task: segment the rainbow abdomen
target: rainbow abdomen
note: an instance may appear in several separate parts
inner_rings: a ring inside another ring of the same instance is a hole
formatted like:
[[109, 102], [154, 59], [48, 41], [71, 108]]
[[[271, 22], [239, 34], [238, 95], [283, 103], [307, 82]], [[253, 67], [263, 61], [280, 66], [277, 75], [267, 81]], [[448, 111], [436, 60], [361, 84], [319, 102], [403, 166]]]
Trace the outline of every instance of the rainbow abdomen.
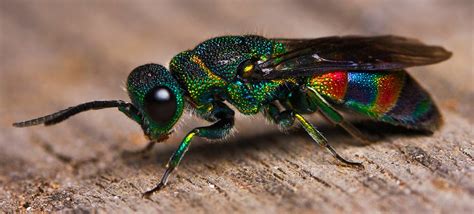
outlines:
[[397, 125], [401, 125], [409, 128], [427, 130], [431, 131], [438, 127], [441, 121], [441, 116], [435, 104], [429, 95], [408, 73], [402, 70], [396, 71], [336, 71], [308, 78], [307, 85], [312, 87], [332, 103], [344, 109], [351, 110], [374, 119]]

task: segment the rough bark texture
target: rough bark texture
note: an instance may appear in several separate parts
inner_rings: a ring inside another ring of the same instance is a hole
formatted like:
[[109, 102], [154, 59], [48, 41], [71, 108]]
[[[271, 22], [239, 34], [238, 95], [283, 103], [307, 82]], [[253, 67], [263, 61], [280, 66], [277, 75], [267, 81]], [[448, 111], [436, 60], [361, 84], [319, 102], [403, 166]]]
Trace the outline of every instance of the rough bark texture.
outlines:
[[[218, 2], [160, 2], [112, 1], [108, 2], [18, 1], [2, 0], [0, 4], [0, 133], [0, 211], [33, 211], [98, 210], [128, 212], [189, 212], [253, 212], [262, 213], [285, 212], [353, 212], [360, 213], [375, 212], [472, 213], [474, 209], [473, 87], [472, 40], [473, 1], [356, 1], [359, 3], [294, 1], [262, 2], [248, 1], [226, 4]], [[432, 93], [444, 116], [445, 126], [431, 136], [363, 123], [358, 125], [368, 132], [382, 136], [381, 141], [365, 146], [357, 146], [352, 138], [336, 127], [329, 126], [318, 117], [312, 119], [341, 154], [351, 159], [363, 161], [364, 168], [342, 166], [326, 152], [316, 147], [300, 128], [283, 134], [259, 117], [251, 118], [237, 117], [237, 133], [222, 143], [194, 142], [178, 171], [172, 176], [168, 187], [148, 200], [141, 198], [141, 193], [155, 185], [164, 171], [164, 165], [186, 131], [202, 122], [188, 116], [187, 121], [166, 144], [159, 145], [148, 154], [135, 156], [123, 155], [124, 151], [138, 150], [147, 144], [139, 127], [115, 110], [103, 110], [82, 114], [56, 126], [19, 129], [11, 127], [11, 122], [38, 116], [89, 100], [128, 99], [121, 88], [130, 70], [141, 64], [152, 62], [166, 64], [174, 54], [192, 47], [201, 41], [217, 35], [255, 33], [273, 37], [315, 37], [349, 34], [395, 34], [418, 38], [428, 43], [442, 45], [454, 53], [453, 59], [438, 65], [410, 69], [411, 73]]]

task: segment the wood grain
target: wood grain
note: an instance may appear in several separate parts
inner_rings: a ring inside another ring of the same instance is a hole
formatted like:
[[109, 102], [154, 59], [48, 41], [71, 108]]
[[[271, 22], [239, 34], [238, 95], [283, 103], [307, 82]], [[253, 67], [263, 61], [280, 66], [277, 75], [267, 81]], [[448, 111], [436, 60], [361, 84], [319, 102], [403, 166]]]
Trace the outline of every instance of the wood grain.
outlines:
[[[474, 141], [472, 107], [474, 103], [472, 33], [473, 6], [471, 1], [381, 1], [369, 0], [353, 2], [285, 1], [233, 1], [228, 3], [204, 1], [181, 2], [123, 1], [19, 1], [1, 0], [0, 5], [0, 206], [3, 212], [56, 211], [179, 212], [215, 213], [219, 212], [248, 213], [296, 212], [301, 213], [384, 213], [472, 213], [474, 209]], [[109, 99], [129, 99], [121, 88], [129, 72], [136, 66], [150, 62], [165, 64], [177, 53], [190, 48], [205, 39], [219, 35], [255, 33], [271, 37], [317, 37], [335, 35], [360, 34], [364, 35], [393, 34], [418, 38], [427, 43], [441, 45], [454, 53], [453, 58], [441, 64], [411, 69], [411, 73], [432, 93], [444, 116], [444, 126], [433, 135], [429, 136], [377, 124], [357, 123], [364, 131], [381, 137], [381, 141], [361, 147], [339, 128], [330, 126], [319, 117], [311, 118], [340, 153], [351, 159], [363, 161], [364, 168], [342, 166], [328, 154], [313, 144], [308, 136], [298, 127], [285, 134], [259, 117], [245, 117], [238, 115], [236, 133], [223, 142], [211, 143], [201, 140], [195, 141], [177, 172], [172, 176], [168, 187], [148, 200], [141, 198], [141, 193], [154, 186], [164, 172], [164, 165], [185, 132], [203, 122], [189, 116], [174, 136], [145, 155], [124, 155], [124, 151], [138, 150], [147, 144], [139, 127], [115, 110], [104, 110], [85, 113], [52, 127], [12, 128], [12, 122], [45, 114], [86, 101]]]

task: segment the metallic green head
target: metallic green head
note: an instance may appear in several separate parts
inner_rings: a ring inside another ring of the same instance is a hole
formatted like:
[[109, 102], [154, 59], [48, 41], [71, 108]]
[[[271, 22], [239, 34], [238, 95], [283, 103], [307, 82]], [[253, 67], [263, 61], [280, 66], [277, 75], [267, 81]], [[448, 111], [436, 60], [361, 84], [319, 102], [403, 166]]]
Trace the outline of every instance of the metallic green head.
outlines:
[[141, 117], [142, 127], [145, 133], [151, 140], [160, 141], [167, 139], [177, 121], [182, 116], [184, 105], [183, 92], [178, 83], [166, 68], [157, 64], [146, 64], [136, 68], [129, 74], [127, 82], [127, 90], [133, 104], [138, 110]]

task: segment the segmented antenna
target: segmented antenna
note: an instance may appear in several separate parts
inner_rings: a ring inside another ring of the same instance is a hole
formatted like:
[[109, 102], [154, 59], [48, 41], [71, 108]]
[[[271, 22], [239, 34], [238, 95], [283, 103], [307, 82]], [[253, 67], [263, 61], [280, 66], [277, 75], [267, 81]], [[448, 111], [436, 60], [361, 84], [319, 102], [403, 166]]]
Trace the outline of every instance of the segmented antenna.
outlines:
[[131, 105], [131, 104], [121, 100], [113, 100], [109, 101], [94, 101], [85, 103], [65, 109], [55, 113], [45, 116], [30, 120], [26, 121], [13, 123], [12, 125], [16, 127], [25, 127], [43, 124], [46, 126], [55, 124], [65, 120], [74, 115], [85, 111], [92, 110], [96, 110], [105, 108], [120, 107], [125, 107]]

